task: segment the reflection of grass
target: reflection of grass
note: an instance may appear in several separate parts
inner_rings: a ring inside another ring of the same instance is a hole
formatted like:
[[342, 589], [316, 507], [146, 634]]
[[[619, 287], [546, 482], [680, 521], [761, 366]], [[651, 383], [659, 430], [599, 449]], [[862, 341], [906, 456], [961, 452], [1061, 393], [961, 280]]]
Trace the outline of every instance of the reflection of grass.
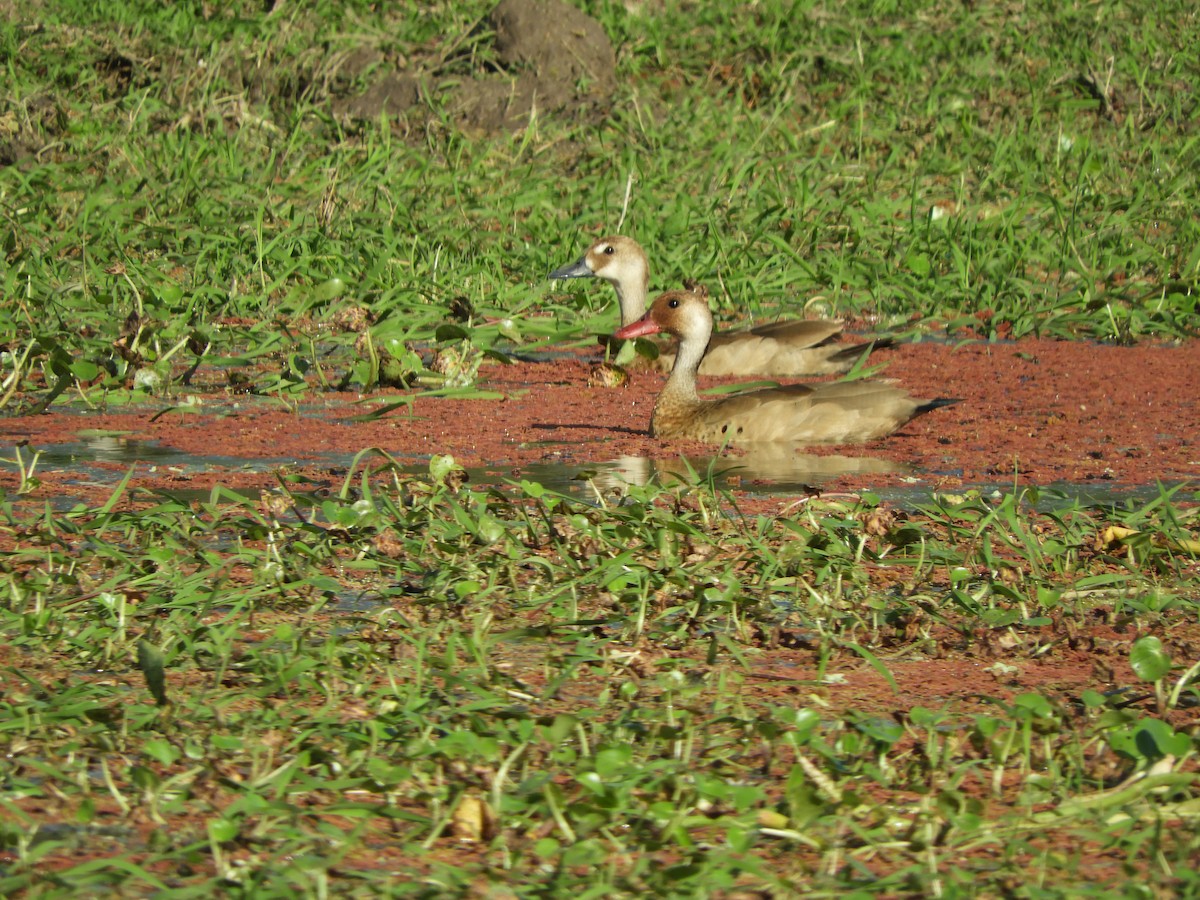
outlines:
[[[427, 478], [400, 476], [386, 453], [363, 451], [337, 493], [316, 495], [294, 480], [255, 501], [220, 488], [198, 505], [134, 492], [127, 480], [105, 506], [50, 513], [25, 498], [4, 503], [4, 532], [22, 539], [3, 562], [12, 584], [0, 613], [6, 660], [0, 729], [5, 745], [2, 893], [183, 887], [190, 891], [304, 892], [416, 888], [432, 877], [450, 895], [501, 869], [513, 890], [558, 895], [603, 887], [610, 895], [719, 894], [736, 885], [785, 892], [997, 890], [1032, 867], [1049, 893], [1063, 896], [1094, 874], [1088, 855], [1057, 850], [1099, 840], [1161, 889], [1186, 887], [1196, 851], [1194, 738], [1189, 733], [1197, 641], [1194, 539], [1196, 516], [1167, 493], [1143, 507], [1031, 510], [1028, 495], [943, 497], [907, 514], [877, 502], [810, 500], [780, 519], [742, 514], [704, 478], [633, 489], [626, 502], [593, 506], [525, 481], [505, 489], [470, 489], [450, 458], [434, 458]], [[1095, 652], [1098, 669], [1060, 686], [1039, 674], [1047, 667], [1079, 665], [1079, 647]], [[925, 687], [922, 672], [958, 670], [991, 675]], [[1104, 635], [1141, 628], [1166, 637], [1108, 643]]]
[[[593, 507], [528, 484], [472, 491], [444, 458], [418, 481], [364, 451], [333, 498], [292, 480], [257, 501], [220, 488], [199, 505], [121, 488], [104, 507], [53, 512], [24, 495], [0, 500], [5, 593], [0, 608], [0, 894], [142, 893], [170, 886], [198, 896], [368, 892], [730, 896], [743, 886], [777, 893], [1072, 896], [1083, 880], [1195, 893], [1196, 519], [1179, 490], [1138, 508], [1031, 507], [1029, 495], [937, 497], [908, 515], [875, 502], [806, 501], [778, 519], [743, 515], [702, 476]], [[491, 66], [482, 3], [371, 6], [332, 4], [62, 4], [0, 27], [5, 86], [0, 107], [0, 197], [0, 404], [8, 411], [56, 403], [121, 403], [144, 391], [180, 408], [202, 391], [259, 391], [291, 404], [318, 388], [388, 385], [490, 397], [465, 382], [512, 350], [612, 330], [608, 290], [546, 286], [543, 276], [618, 221], [633, 176], [626, 228], [653, 251], [656, 288], [698, 278], [725, 321], [809, 312], [874, 317], [882, 329], [1132, 340], [1195, 333], [1197, 265], [1195, 97], [1200, 45], [1191, 4], [896, 7], [765, 3], [674, 5], [639, 17], [621, 4], [586, 4], [618, 45], [618, 95], [602, 121], [542, 112], [528, 133], [485, 138], [457, 133], [440, 96], [400, 122], [339, 123], [329, 113], [331, 91], [365, 87], [373, 71], [345, 74], [348, 52], [366, 47], [463, 81]], [[920, 682], [928, 659], [972, 673], [971, 696]], [[36, 496], [35, 450], [7, 461]]]

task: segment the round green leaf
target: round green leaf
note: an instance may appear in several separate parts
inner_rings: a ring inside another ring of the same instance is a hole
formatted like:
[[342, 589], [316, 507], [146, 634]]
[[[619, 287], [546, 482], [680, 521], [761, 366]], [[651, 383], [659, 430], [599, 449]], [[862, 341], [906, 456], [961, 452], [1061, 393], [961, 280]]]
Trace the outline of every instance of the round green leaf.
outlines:
[[1168, 755], [1179, 757], [1185, 755], [1190, 748], [1191, 740], [1190, 735], [1177, 733], [1169, 724], [1158, 719], [1147, 719], [1139, 723], [1134, 735], [1136, 745], [1143, 756], [1149, 759], [1156, 759]]
[[210, 840], [219, 843], [224, 843], [232, 840], [236, 838], [239, 832], [239, 828], [236, 822], [221, 818], [210, 820], [207, 824], [207, 829]]
[[599, 750], [595, 756], [596, 771], [604, 777], [618, 777], [627, 772], [632, 760], [632, 750], [627, 746], [615, 746]]
[[346, 290], [346, 284], [341, 278], [333, 277], [315, 286], [313, 292], [314, 298], [319, 301], [324, 301], [332, 299], [341, 295]]
[[173, 305], [178, 303], [183, 297], [183, 290], [178, 284], [172, 283], [166, 283], [154, 288], [154, 292], [160, 302], [166, 305]]
[[1137, 677], [1144, 681], [1151, 682], [1158, 681], [1168, 673], [1171, 667], [1171, 662], [1159, 639], [1153, 636], [1146, 636], [1135, 641], [1130, 656], [1130, 664]]
[[80, 381], [89, 381], [97, 377], [100, 371], [99, 367], [95, 364], [86, 360], [75, 360], [71, 366], [71, 371], [75, 378]]
[[584, 772], [577, 776], [578, 783], [594, 794], [598, 795], [603, 793], [605, 788], [603, 780], [599, 774], [594, 772]]
[[1013, 701], [1014, 712], [1023, 718], [1038, 719], [1053, 718], [1054, 712], [1053, 707], [1046, 698], [1039, 694], [1029, 692], [1016, 696]]
[[435, 337], [438, 342], [446, 342], [458, 340], [465, 340], [468, 336], [468, 332], [460, 326], [448, 322], [438, 326], [435, 332]]

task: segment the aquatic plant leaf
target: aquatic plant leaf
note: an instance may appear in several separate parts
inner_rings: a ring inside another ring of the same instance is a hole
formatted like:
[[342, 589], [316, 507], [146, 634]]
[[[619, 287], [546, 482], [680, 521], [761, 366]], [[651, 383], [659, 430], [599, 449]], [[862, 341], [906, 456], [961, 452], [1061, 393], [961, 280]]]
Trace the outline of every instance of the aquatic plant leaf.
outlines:
[[1130, 665], [1136, 675], [1143, 681], [1152, 682], [1160, 680], [1169, 672], [1171, 665], [1170, 657], [1164, 650], [1160, 639], [1154, 636], [1146, 636], [1135, 641], [1130, 654]]

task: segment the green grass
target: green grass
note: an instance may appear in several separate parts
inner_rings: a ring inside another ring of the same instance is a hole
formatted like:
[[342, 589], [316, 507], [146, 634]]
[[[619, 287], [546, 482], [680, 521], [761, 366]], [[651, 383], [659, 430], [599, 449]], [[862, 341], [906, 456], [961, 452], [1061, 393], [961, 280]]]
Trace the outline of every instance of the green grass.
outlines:
[[[632, 503], [586, 503], [527, 483], [457, 491], [446, 459], [415, 480], [364, 454], [334, 497], [286, 476], [265, 504], [223, 488], [196, 504], [122, 485], [107, 504], [61, 510], [29, 500], [31, 450], [8, 461], [25, 479], [0, 505], [0, 749], [0, 895], [171, 894], [175, 896], [730, 896], [740, 889], [809, 896], [1144, 895], [1195, 892], [1197, 555], [1194, 489], [1165, 487], [1154, 501], [1099, 509], [1018, 485], [998, 498], [936, 497], [905, 514], [877, 501], [812, 501], [785, 518], [745, 515], [709, 484], [633, 490]], [[482, 137], [457, 130], [442, 92], [399, 121], [344, 122], [331, 112], [337, 94], [362, 90], [385, 63], [353, 72], [346, 55], [363, 48], [413, 60], [433, 77], [473, 78], [494, 64], [483, 4], [315, 4], [56, 4], [7, 7], [0, 28], [0, 359], [5, 413], [251, 388], [290, 403], [328, 386], [463, 389], [480, 357], [612, 329], [610, 292], [548, 285], [544, 275], [619, 223], [652, 250], [654, 287], [705, 280], [724, 320], [769, 318], [806, 307], [877, 318], [882, 330], [1135, 341], [1197, 333], [1200, 22], [1193, 4], [760, 3], [733, 6], [668, 3], [641, 17], [619, 2], [583, 3], [617, 47], [618, 87], [606, 116], [545, 112], [523, 132]], [[847, 702], [836, 690], [845, 672], [899, 687], [924, 658], [988, 668], [997, 687], [977, 703]], [[1101, 668], [1087, 685], [1008, 690], [1022, 675], [1090, 651]], [[460, 350], [467, 376], [447, 386], [413, 352], [420, 341]], [[805, 662], [803, 678], [772, 667], [781, 647]], [[483, 817], [481, 840], [469, 844], [471, 806]]]
[[[438, 92], [404, 121], [353, 123], [330, 115], [331, 93], [360, 89], [379, 67], [352, 76], [343, 63], [352, 49], [408, 54], [434, 76], [472, 77], [491, 57], [487, 31], [471, 32], [490, 6], [440, 6], [392, 19], [366, 5], [262, 11], [250, 5], [204, 15], [198, 6], [127, 5], [115, 23], [106, 7], [62, 4], [44, 10], [45, 29], [18, 18], [0, 25], [0, 58], [10, 85], [0, 116], [16, 164], [1, 168], [4, 313], [0, 335], [15, 356], [20, 387], [83, 380], [91, 392], [131, 386], [139, 366], [175, 375], [198, 354], [238, 358], [272, 351], [313, 352], [282, 325], [306, 316], [322, 322], [344, 304], [365, 307], [386, 327], [397, 318], [409, 339], [430, 338], [452, 297], [464, 295], [481, 317], [513, 317], [517, 333], [558, 336], [609, 327], [604, 292], [573, 290], [567, 303], [553, 297], [543, 275], [620, 220], [627, 181], [633, 179], [624, 228], [653, 249], [656, 286], [693, 276], [711, 282], [724, 317], [771, 317], [814, 300], [833, 313], [878, 315], [882, 327], [981, 327], [994, 335], [1042, 334], [1124, 340], [1195, 333], [1200, 238], [1195, 224], [1197, 15], [1187, 3], [1095, 5], [1079, 9], [857, 4], [836, 11], [769, 1], [733, 11], [684, 10], [670, 3], [662, 14], [635, 16], [616, 3], [588, 4], [617, 45], [619, 83], [607, 115], [597, 122], [568, 111], [542, 115], [523, 133], [471, 138], [455, 130]], [[112, 350], [121, 324], [135, 310], [156, 345], [129, 359]], [[467, 338], [480, 347], [509, 344], [495, 329], [470, 327]], [[337, 374], [359, 383], [346, 339]]]
[[[1064, 896], [1098, 875], [1087, 863], [1039, 850], [1038, 840], [1099, 841], [1160, 887], [1186, 885], [1195, 831], [1153, 828], [1154, 819], [1194, 821], [1194, 739], [1183, 725], [1197, 697], [1195, 659], [1171, 657], [1195, 639], [1194, 512], [1179, 509], [1169, 491], [1145, 506], [1033, 513], [1034, 491], [992, 501], [946, 497], [905, 518], [869, 497], [859, 504], [815, 501], [792, 519], [741, 515], [705, 484], [635, 490], [632, 504], [593, 506], [527, 482], [499, 490], [456, 489], [450, 460], [438, 457], [424, 480], [355, 467], [338, 496], [322, 499], [285, 482], [266, 506], [219, 488], [199, 505], [146, 495], [62, 512], [3, 506], [3, 533], [22, 542], [3, 562], [11, 587], [0, 614], [5, 639], [3, 892], [48, 896], [82, 890], [266, 893], [378, 890], [455, 894], [500, 878], [521, 895], [719, 895], [740, 885], [787, 891], [967, 892], [1036, 865], [1047, 896]], [[1058, 653], [1054, 645], [1098, 615], [1119, 630], [1134, 622], [1165, 637], [1140, 637], [1129, 651], [1135, 677], [1114, 694], [1087, 688], [1066, 705], [1052, 693], [1025, 692], [969, 710], [905, 705], [897, 718], [873, 701], [848, 709], [823, 697], [841, 674], [864, 665], [890, 684], [908, 659], [933, 654], [980, 666], [996, 642], [1013, 639], [1021, 651], [990, 656], [998, 679]], [[791, 680], [797, 703], [756, 692], [778, 640], [806, 645], [814, 675]], [[488, 810], [485, 852], [455, 839], [464, 797]], [[975, 865], [980, 847], [1002, 847], [1010, 863]], [[68, 862], [72, 846], [105, 861]]]

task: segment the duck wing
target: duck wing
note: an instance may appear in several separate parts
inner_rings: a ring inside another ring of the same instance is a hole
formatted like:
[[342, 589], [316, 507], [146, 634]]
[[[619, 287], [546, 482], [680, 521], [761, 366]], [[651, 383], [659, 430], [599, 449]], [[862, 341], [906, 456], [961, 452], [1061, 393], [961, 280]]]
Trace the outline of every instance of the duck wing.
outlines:
[[[844, 373], [850, 370], [860, 357], [872, 347], [871, 343], [848, 345], [835, 341], [841, 330], [841, 324], [832, 320], [794, 320], [763, 325], [749, 330], [714, 333], [707, 352], [699, 370], [700, 375], [716, 376], [801, 377]], [[673, 347], [664, 351], [653, 363], [654, 368], [669, 372], [674, 360]], [[874, 342], [875, 347], [886, 345], [890, 340]]]
[[798, 347], [815, 347], [838, 336], [842, 330], [842, 322], [835, 320], [822, 319], [818, 320], [802, 319], [793, 319], [761, 324], [745, 331], [731, 332], [733, 334], [749, 334], [794, 344]]
[[688, 436], [712, 443], [751, 443], [783, 441], [804, 444], [835, 444], [864, 442], [888, 435], [919, 414], [944, 403], [927, 404], [913, 398], [901, 389], [883, 382], [857, 381], [816, 385], [793, 385], [734, 395], [706, 403], [696, 410]]

